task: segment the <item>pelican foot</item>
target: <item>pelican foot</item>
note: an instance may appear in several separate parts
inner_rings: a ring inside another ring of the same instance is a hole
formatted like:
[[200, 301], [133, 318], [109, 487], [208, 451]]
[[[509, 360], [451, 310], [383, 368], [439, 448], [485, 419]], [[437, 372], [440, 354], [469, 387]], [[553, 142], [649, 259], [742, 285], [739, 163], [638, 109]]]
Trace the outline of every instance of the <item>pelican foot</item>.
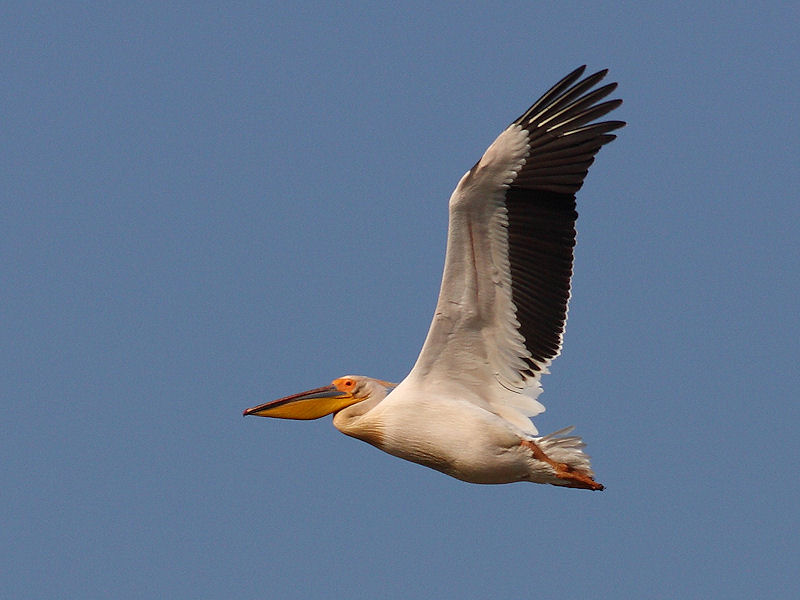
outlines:
[[590, 474], [575, 468], [565, 463], [555, 461], [545, 454], [543, 450], [534, 442], [530, 440], [522, 440], [521, 445], [529, 449], [532, 453], [535, 459], [547, 463], [555, 471], [555, 476], [564, 481], [560, 485], [568, 487], [601, 491], [605, 487], [600, 483], [596, 482]]

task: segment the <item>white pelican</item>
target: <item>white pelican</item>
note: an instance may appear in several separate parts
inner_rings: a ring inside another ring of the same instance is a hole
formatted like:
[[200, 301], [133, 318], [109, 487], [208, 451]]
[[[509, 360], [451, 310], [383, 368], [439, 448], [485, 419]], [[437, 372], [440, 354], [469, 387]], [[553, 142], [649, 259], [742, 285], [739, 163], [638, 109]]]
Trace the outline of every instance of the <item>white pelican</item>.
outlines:
[[545, 410], [536, 399], [541, 390], [540, 379], [560, 351], [566, 321], [575, 241], [576, 195], [599, 148], [616, 138], [610, 132], [626, 125], [620, 121], [593, 122], [621, 105], [621, 100], [600, 101], [616, 88], [616, 82], [592, 89], [607, 74], [607, 69], [580, 80], [584, 65], [562, 79], [498, 136], [482, 157], [460, 180], [449, 201], [449, 226], [444, 273], [434, 317], [420, 355], [408, 376], [399, 385], [353, 374], [333, 380], [332, 384], [244, 410], [244, 415], [297, 419], [316, 419], [334, 412], [333, 425], [340, 431], [398, 457], [421, 464], [470, 483], [494, 484], [526, 481], [602, 491], [603, 485], [595, 481], [581, 438], [567, 435], [571, 427], [540, 438], [530, 418]]

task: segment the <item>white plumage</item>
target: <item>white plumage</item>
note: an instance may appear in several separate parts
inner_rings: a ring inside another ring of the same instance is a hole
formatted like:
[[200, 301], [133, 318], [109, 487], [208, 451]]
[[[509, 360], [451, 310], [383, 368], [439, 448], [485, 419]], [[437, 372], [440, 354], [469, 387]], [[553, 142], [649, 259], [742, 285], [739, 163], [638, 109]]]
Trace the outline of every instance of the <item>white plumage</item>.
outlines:
[[496, 138], [475, 166], [462, 177], [449, 201], [450, 218], [445, 265], [438, 303], [424, 346], [411, 372], [398, 386], [362, 376], [343, 376], [327, 386], [246, 409], [245, 415], [307, 419], [334, 413], [334, 425], [345, 434], [361, 439], [395, 456], [425, 465], [474, 484], [527, 481], [590, 489], [603, 489], [595, 480], [581, 440], [562, 431], [539, 438], [531, 418], [545, 409], [538, 401], [541, 376], [560, 351], [567, 314], [575, 237], [575, 197], [599, 148], [616, 138], [610, 132], [625, 125], [620, 121], [593, 122], [620, 105], [621, 100], [602, 101], [617, 85], [613, 83], [594, 89], [606, 70], [580, 80], [584, 66], [566, 76]]

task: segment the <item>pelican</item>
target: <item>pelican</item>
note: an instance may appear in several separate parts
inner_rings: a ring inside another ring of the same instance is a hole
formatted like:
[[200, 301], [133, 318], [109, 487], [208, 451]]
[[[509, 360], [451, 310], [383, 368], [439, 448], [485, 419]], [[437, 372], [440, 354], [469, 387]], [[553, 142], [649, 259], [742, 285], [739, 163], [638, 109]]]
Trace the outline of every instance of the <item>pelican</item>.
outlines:
[[540, 437], [531, 419], [545, 409], [538, 399], [541, 378], [561, 349], [568, 309], [577, 217], [575, 197], [599, 149], [616, 138], [611, 132], [626, 125], [621, 121], [595, 121], [619, 106], [622, 100], [601, 101], [617, 87], [616, 83], [595, 87], [608, 73], [605, 69], [582, 79], [585, 64], [564, 77], [500, 134], [477, 163], [460, 180], [449, 200], [449, 226], [444, 271], [436, 311], [419, 357], [407, 377], [398, 384], [353, 374], [336, 379], [329, 385], [248, 408], [243, 414], [288, 419], [316, 419], [332, 413], [336, 429], [400, 458], [424, 465], [469, 483], [496, 484], [524, 481], [593, 490], [605, 489], [595, 479], [583, 441], [568, 428]]

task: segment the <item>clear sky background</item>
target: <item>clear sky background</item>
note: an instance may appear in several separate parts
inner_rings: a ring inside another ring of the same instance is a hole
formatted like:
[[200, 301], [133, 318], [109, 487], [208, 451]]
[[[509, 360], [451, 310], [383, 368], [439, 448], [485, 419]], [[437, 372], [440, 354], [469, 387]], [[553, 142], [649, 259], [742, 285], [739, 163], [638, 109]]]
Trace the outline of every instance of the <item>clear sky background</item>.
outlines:
[[[0, 8], [2, 95], [0, 125], [0, 358], [3, 417], [0, 423], [0, 596], [8, 598], [713, 598], [798, 598], [800, 280], [800, 116], [800, 11], [795, 3], [678, 3], [654, 9], [642, 3], [398, 3], [393, 9], [369, 3], [272, 4], [4, 2]], [[497, 134], [556, 80], [583, 62], [592, 70], [609, 67], [625, 103], [614, 115], [630, 123], [600, 154], [580, 195], [576, 271], [564, 352], [544, 381], [542, 433], [573, 424], [585, 439], [604, 493], [532, 485], [474, 486], [393, 457], [338, 433], [329, 421], [296, 422], [240, 417], [244, 408], [353, 373], [400, 381], [417, 357], [433, 312], [442, 271], [449, 192]]]

